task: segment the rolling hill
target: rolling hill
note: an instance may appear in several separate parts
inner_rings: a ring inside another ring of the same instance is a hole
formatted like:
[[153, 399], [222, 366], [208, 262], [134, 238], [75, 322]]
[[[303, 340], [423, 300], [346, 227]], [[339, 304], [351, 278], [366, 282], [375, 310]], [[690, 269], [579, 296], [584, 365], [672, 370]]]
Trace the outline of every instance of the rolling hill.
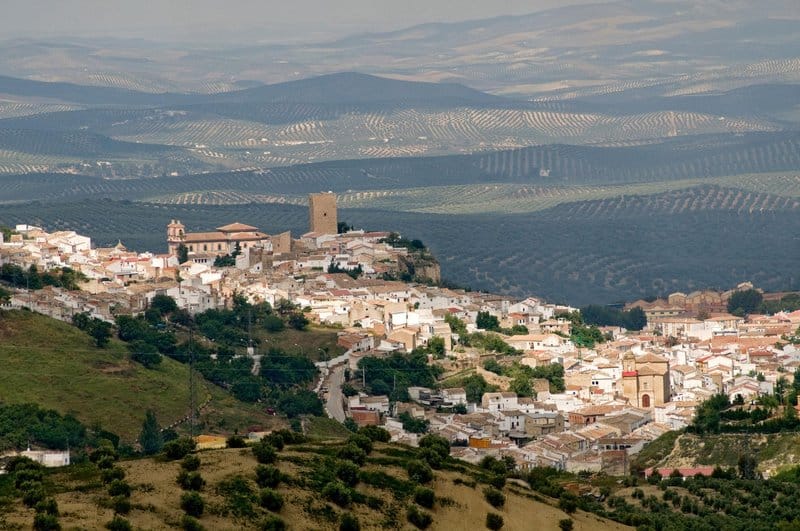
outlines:
[[[0, 316], [0, 356], [3, 361], [3, 369], [0, 373], [0, 401], [7, 403], [35, 403], [44, 408], [53, 409], [63, 414], [71, 414], [87, 426], [99, 425], [117, 434], [128, 444], [133, 443], [140, 432], [146, 409], [153, 409], [161, 425], [168, 425], [185, 417], [189, 410], [188, 367], [166, 357], [157, 369], [149, 370], [130, 360], [124, 344], [113, 339], [106, 349], [96, 349], [87, 335], [71, 325], [37, 314], [24, 311], [1, 311]], [[267, 426], [280, 424], [276, 418], [267, 415], [256, 407], [233, 399], [230, 395], [197, 375], [197, 404], [208, 403], [198, 418], [210, 431], [217, 426], [225, 426], [224, 430], [243, 429], [256, 424]]]
[[[470, 155], [329, 161], [319, 163], [288, 166], [253, 172], [211, 173], [154, 179], [111, 180], [79, 175], [1, 175], [0, 202], [35, 200], [55, 200], [97, 197], [138, 200], [163, 198], [170, 195], [207, 190], [223, 190], [275, 196], [297, 196], [324, 189], [345, 193], [356, 191], [395, 190], [434, 186], [479, 185], [490, 183], [519, 183], [540, 187], [595, 186], [682, 181], [702, 181], [739, 175], [776, 172], [791, 173], [800, 166], [800, 132], [737, 135], [709, 135], [671, 139], [644, 145], [624, 147], [596, 147], [565, 145], [552, 145]], [[40, 153], [42, 142], [56, 134], [70, 142], [64, 151], [78, 156], [82, 153], [102, 153], [107, 147], [109, 155], [130, 153], [143, 158], [171, 154], [163, 147], [117, 142], [91, 134], [25, 132], [18, 136], [0, 129], [0, 148]], [[184, 152], [178, 151], [170, 155], [180, 158]]]
[[[279, 471], [279, 482], [271, 488], [280, 495], [281, 503], [268, 511], [258, 502], [262, 491], [256, 483], [258, 463], [249, 448], [202, 451], [195, 454], [200, 460], [199, 473], [206, 483], [199, 492], [205, 507], [198, 521], [207, 529], [278, 529], [264, 525], [268, 520], [278, 518], [285, 524], [280, 529], [306, 529], [337, 530], [343, 514], [355, 515], [362, 530], [397, 529], [417, 529], [407, 519], [407, 509], [413, 507], [431, 516], [430, 530], [448, 530], [467, 525], [471, 529], [483, 529], [488, 512], [502, 515], [505, 531], [520, 531], [534, 528], [544, 531], [559, 530], [559, 520], [570, 519], [575, 529], [604, 531], [630, 529], [626, 526], [579, 510], [570, 515], [557, 508], [558, 501], [534, 493], [523, 484], [510, 482], [502, 489], [506, 499], [502, 507], [494, 508], [483, 497], [488, 475], [477, 467], [456, 461], [450, 463], [425, 485], [433, 491], [435, 500], [431, 509], [424, 509], [414, 503], [414, 491], [420, 484], [410, 479], [405, 467], [416, 455], [415, 449], [397, 445], [377, 443], [357, 472], [356, 485], [344, 488], [349, 499], [337, 498], [338, 504], [326, 497], [326, 485], [336, 478], [333, 468], [343, 461], [335, 456], [344, 445], [343, 441], [313, 441], [289, 445], [279, 452], [275, 465]], [[166, 462], [162, 459], [137, 459], [118, 463], [131, 487], [130, 511], [123, 517], [136, 527], [152, 529], [181, 527], [181, 496], [186, 493], [176, 486], [175, 479], [181, 469], [180, 462]], [[90, 463], [57, 471], [45, 478], [61, 512], [59, 522], [66, 528], [102, 528], [115, 514], [97, 468]], [[19, 502], [13, 503], [0, 512], [0, 524], [30, 526], [33, 514]]]

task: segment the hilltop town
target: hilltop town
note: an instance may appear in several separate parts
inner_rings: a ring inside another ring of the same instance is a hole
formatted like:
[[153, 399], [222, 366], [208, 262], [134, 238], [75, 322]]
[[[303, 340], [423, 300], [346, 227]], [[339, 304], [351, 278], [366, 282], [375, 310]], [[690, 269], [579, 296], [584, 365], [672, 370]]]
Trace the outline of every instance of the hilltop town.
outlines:
[[[109, 248], [94, 248], [90, 239], [73, 231], [47, 232], [41, 228], [23, 224], [4, 232], [0, 250], [1, 279], [10, 285], [2, 309], [26, 308], [71, 323], [79, 313], [113, 324], [118, 316], [143, 314], [157, 296], [167, 296], [190, 315], [231, 307], [235, 297], [275, 307], [287, 301], [296, 306], [310, 322], [336, 330], [344, 355], [316, 362], [320, 374], [313, 388], [325, 402], [326, 415], [352, 426], [381, 425], [390, 432], [392, 440], [415, 445], [422, 433], [435, 433], [451, 441], [451, 455], [476, 463], [487, 455], [510, 457], [521, 471], [542, 465], [569, 471], [629, 472], [631, 459], [651, 440], [691, 424], [699, 404], [720, 393], [732, 402], [751, 403], [791, 383], [800, 363], [800, 311], [730, 311], [730, 300], [752, 293], [761, 301], [794, 300], [792, 294], [764, 294], [747, 282], [723, 292], [708, 290], [627, 304], [625, 311], [639, 311], [647, 320], [639, 330], [585, 323], [577, 309], [530, 297], [522, 300], [442, 286], [437, 261], [420, 240], [409, 240], [395, 233], [356, 230], [338, 221], [334, 194], [309, 196], [309, 231], [295, 239], [287, 232], [272, 235], [237, 221], [207, 232], [191, 232], [177, 219], [166, 226], [166, 254], [130, 251], [121, 243]], [[422, 356], [438, 377], [434, 385], [397, 387], [396, 374], [376, 381], [364, 360], [384, 360], [407, 354]], [[262, 353], [251, 344], [241, 354], [258, 359]]]

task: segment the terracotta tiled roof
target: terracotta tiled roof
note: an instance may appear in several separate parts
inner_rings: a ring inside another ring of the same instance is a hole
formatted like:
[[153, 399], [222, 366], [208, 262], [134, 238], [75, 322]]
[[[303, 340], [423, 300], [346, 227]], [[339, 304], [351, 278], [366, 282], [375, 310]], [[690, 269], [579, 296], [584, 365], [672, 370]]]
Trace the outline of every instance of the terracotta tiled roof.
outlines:
[[250, 226], [239, 222], [235, 222], [230, 224], [217, 228], [218, 231], [225, 232], [249, 232], [256, 231], [257, 227]]

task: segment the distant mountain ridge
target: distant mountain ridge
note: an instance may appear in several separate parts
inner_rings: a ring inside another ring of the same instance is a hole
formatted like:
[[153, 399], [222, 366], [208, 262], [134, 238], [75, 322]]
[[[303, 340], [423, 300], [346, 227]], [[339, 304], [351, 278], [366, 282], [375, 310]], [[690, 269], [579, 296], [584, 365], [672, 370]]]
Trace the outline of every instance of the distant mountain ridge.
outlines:
[[492, 95], [455, 83], [429, 83], [414, 81], [406, 81], [353, 72], [341, 72], [281, 83], [262, 86], [216, 95], [209, 100], [248, 102], [322, 103], [333, 105], [355, 105], [381, 103], [411, 102], [450, 106], [469, 104], [493, 104], [509, 102], [507, 98]]
[[291, 81], [214, 94], [168, 93], [156, 94], [112, 87], [87, 86], [70, 83], [37, 81], [0, 75], [0, 94], [27, 97], [48, 98], [67, 102], [94, 105], [171, 106], [223, 103], [311, 103], [331, 105], [392, 104], [400, 102], [452, 106], [468, 104], [487, 104], [512, 103], [506, 98], [487, 94], [456, 83], [429, 83], [414, 81], [406, 81], [353, 72], [344, 72], [317, 76]]

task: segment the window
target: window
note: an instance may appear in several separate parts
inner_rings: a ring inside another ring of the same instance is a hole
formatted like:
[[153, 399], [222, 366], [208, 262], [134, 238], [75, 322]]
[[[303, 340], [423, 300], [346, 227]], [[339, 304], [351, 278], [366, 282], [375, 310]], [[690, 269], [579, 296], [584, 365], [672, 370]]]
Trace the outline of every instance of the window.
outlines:
[[207, 250], [207, 246], [205, 243], [203, 246], [203, 251], [207, 251], [208, 249]]
[[217, 244], [217, 249], [218, 251], [222, 249], [222, 244], [217, 243], [219, 244]]

